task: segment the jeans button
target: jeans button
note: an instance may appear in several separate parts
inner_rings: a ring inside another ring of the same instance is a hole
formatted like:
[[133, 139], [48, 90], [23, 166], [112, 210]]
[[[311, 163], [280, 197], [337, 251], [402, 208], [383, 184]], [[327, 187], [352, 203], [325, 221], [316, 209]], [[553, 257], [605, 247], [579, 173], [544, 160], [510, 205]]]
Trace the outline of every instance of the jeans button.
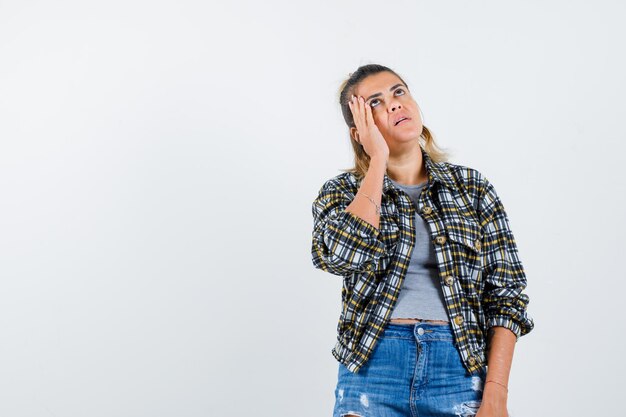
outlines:
[[424, 333], [424, 329], [420, 327], [417, 331], [419, 335], [423, 335]]

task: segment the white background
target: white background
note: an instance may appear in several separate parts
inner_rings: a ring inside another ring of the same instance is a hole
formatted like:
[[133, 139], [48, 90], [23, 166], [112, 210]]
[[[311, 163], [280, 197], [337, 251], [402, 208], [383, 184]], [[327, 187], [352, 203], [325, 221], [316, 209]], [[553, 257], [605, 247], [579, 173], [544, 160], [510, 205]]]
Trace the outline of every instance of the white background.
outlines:
[[314, 269], [310, 260], [311, 204], [322, 182], [352, 165], [352, 154], [336, 97], [340, 82], [361, 64], [380, 63], [398, 71], [408, 84], [438, 142], [453, 153], [451, 161], [479, 169], [493, 182], [506, 208], [528, 278], [529, 311], [537, 326], [516, 345], [509, 387], [509, 411], [513, 417], [616, 415], [623, 411], [624, 290], [624, 117], [625, 81], [623, 3], [617, 1], [447, 2], [401, 1], [261, 1], [209, 3], [202, 1], [0, 1], [0, 415], [9, 417], [242, 416], [331, 416], [338, 364], [331, 355], [340, 308], [341, 278]]

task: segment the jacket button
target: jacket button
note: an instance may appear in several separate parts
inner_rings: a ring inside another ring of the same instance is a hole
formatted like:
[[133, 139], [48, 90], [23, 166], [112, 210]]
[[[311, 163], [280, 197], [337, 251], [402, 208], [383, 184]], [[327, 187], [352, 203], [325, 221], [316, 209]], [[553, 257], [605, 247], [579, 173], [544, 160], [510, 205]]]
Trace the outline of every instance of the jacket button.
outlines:
[[451, 287], [453, 285], [454, 279], [453, 277], [449, 275], [445, 279], [445, 284]]
[[478, 250], [482, 249], [481, 248], [481, 244], [480, 240], [476, 240], [475, 243], [475, 248]]
[[435, 238], [436, 243], [443, 245], [445, 243], [446, 239], [445, 235], [440, 235]]
[[469, 360], [469, 364], [471, 365], [475, 365], [476, 363], [476, 359], [472, 356], [470, 356], [468, 362]]
[[427, 215], [431, 213], [432, 212], [432, 208], [429, 206], [425, 206], [424, 208], [423, 206], [422, 212]]
[[461, 325], [463, 322], [464, 321], [462, 315], [457, 315], [454, 320], [457, 325]]

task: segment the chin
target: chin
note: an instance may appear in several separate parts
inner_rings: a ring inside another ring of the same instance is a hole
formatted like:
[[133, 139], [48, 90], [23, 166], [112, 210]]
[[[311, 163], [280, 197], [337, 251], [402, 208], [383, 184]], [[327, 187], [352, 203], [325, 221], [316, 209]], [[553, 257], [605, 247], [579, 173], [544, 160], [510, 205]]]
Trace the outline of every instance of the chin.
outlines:
[[398, 143], [403, 143], [415, 141], [419, 140], [421, 133], [421, 128], [419, 132], [408, 132], [405, 134], [397, 136], [395, 139]]

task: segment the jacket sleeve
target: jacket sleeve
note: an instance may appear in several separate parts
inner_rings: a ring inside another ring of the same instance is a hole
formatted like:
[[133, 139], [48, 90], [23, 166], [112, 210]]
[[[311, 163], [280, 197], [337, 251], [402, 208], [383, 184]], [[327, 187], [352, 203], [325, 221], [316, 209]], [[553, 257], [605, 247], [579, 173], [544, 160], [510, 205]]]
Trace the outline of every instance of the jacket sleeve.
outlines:
[[323, 185], [312, 205], [313, 225], [311, 254], [314, 267], [335, 275], [344, 276], [371, 268], [373, 263], [386, 253], [384, 242], [380, 239], [380, 231], [371, 224], [352, 213], [344, 210], [350, 204], [354, 196], [341, 189], [340, 185], [330, 181]]
[[534, 327], [534, 322], [527, 312], [529, 297], [524, 291], [527, 285], [526, 275], [518, 254], [518, 250], [505, 209], [492, 184], [484, 177], [480, 201], [480, 220], [484, 235], [483, 240], [483, 278], [485, 282], [482, 301], [482, 306], [487, 319], [486, 327], [501, 326], [511, 330], [516, 336], [516, 342], [522, 336], [530, 332]]

